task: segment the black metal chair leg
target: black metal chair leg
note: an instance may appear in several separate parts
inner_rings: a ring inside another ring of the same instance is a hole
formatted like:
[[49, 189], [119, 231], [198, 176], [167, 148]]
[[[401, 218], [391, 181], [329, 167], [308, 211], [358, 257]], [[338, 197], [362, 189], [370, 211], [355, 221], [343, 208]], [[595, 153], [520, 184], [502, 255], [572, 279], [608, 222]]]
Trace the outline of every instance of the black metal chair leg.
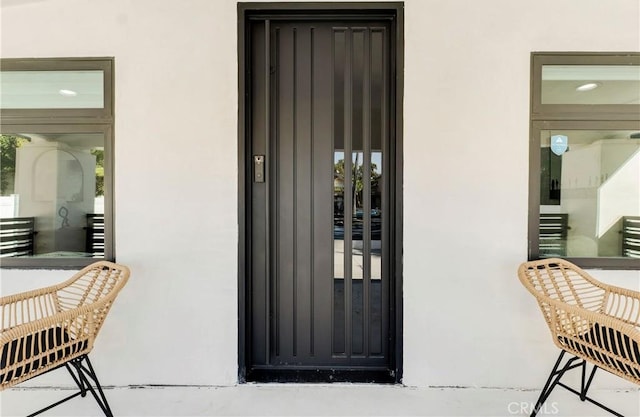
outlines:
[[[559, 386], [571, 392], [579, 397], [581, 401], [586, 401], [599, 407], [617, 417], [625, 417], [614, 410], [591, 398], [587, 394], [593, 380], [598, 367], [594, 366], [590, 373], [588, 379], [586, 373], [587, 365], [586, 361], [576, 356], [569, 359], [564, 366], [560, 366], [566, 351], [562, 350], [559, 356], [531, 413], [530, 417], [535, 417], [555, 387]], [[581, 367], [581, 378], [579, 391], [561, 382], [561, 379], [567, 371], [577, 368]]]
[[559, 370], [561, 363], [566, 351], [562, 350], [553, 368], [531, 413], [530, 417], [535, 417], [553, 390], [559, 383], [565, 372], [578, 366], [578, 364], [574, 365], [573, 362], [578, 359], [576, 357], [569, 359], [562, 369]]
[[557, 383], [562, 387], [567, 390], [573, 393], [579, 397], [582, 402], [586, 401], [597, 406], [613, 415], [617, 417], [625, 417], [616, 411], [605, 405], [589, 397], [587, 394], [596, 372], [598, 367], [594, 365], [589, 377], [585, 382], [586, 372], [586, 361], [582, 360], [582, 376], [581, 381], [580, 392], [574, 389], [561, 382]]
[[76, 397], [81, 395], [81, 391], [78, 391], [73, 394], [62, 399], [29, 415], [26, 417], [33, 417], [41, 414], [63, 403]]
[[587, 362], [583, 360], [583, 367], [581, 381], [581, 393], [580, 397], [581, 401], [585, 401], [587, 398], [587, 394], [596, 372], [598, 367], [594, 365], [589, 377], [589, 379], [585, 382]]
[[[64, 364], [77, 386], [79, 391], [60, 400], [27, 416], [32, 417], [40, 414], [78, 396], [85, 397], [87, 392], [91, 392], [94, 398], [106, 417], [114, 417], [92, 365], [87, 355], [83, 355]], [[86, 366], [82, 363], [86, 361]]]
[[66, 364], [65, 362], [65, 367], [78, 387], [80, 391], [80, 395], [81, 397], [85, 397], [86, 395], [87, 389], [85, 384], [81, 377], [75, 373], [73, 369], [76, 367], [74, 366], [72, 367], [68, 361]]
[[[100, 384], [97, 376], [90, 361], [88, 355], [81, 356], [78, 362], [74, 363], [82, 381], [87, 390], [91, 393], [98, 404], [104, 413], [106, 417], [113, 417], [113, 414]], [[83, 364], [83, 360], [87, 364], [86, 368]], [[91, 382], [95, 383], [95, 390]]]
[[530, 417], [535, 417], [553, 388], [553, 387], [549, 390], [550, 385], [557, 369], [565, 353], [564, 349], [560, 354], [540, 394], [531, 413]]

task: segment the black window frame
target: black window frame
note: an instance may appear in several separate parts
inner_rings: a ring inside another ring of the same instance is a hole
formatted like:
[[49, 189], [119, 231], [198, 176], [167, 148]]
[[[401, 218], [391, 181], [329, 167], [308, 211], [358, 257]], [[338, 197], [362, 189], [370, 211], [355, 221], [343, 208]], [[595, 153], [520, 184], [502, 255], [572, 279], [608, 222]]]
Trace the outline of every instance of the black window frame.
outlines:
[[[539, 239], [540, 217], [540, 174], [541, 148], [540, 131], [545, 130], [614, 130], [640, 130], [640, 104], [587, 105], [583, 104], [545, 104], [541, 103], [542, 67], [546, 65], [640, 65], [640, 53], [634, 52], [531, 52], [530, 148], [529, 153], [529, 197], [528, 230], [528, 260], [540, 260]], [[584, 268], [622, 270], [640, 270], [640, 259], [617, 257], [562, 257]]]
[[99, 260], [115, 261], [114, 217], [114, 57], [75, 57], [71, 58], [0, 58], [0, 71], [55, 71], [98, 70], [103, 71], [103, 90], [104, 104], [102, 108], [55, 108], [13, 109], [9, 108], [0, 110], [0, 132], [5, 133], [25, 132], [42, 133], [101, 133], [104, 137], [104, 254], [104, 258], [92, 257], [10, 257], [0, 258], [0, 268], [36, 269], [40, 268], [53, 269], [77, 269]]

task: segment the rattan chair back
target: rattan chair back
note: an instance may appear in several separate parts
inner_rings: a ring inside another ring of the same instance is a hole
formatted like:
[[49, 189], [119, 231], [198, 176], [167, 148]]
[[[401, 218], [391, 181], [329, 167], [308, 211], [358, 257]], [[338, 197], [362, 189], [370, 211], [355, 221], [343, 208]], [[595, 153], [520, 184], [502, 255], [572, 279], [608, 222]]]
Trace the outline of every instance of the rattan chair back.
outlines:
[[593, 363], [599, 367], [635, 383], [640, 385], [640, 292], [605, 284], [595, 279], [583, 270], [572, 263], [565, 260], [553, 258], [523, 263], [518, 270], [519, 279], [529, 292], [535, 296], [551, 332], [554, 343], [560, 348]]

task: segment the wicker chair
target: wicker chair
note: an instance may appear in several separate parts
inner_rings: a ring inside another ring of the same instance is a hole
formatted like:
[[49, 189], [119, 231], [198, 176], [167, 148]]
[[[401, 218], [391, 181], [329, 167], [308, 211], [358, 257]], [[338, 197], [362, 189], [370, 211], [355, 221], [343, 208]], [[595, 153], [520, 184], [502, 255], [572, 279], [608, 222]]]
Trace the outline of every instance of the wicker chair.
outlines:
[[[575, 265], [565, 260], [555, 258], [523, 263], [519, 268], [518, 275], [521, 282], [536, 298], [551, 332], [553, 341], [562, 350], [549, 376], [531, 415], [535, 416], [554, 388], [558, 385], [578, 395], [582, 401], [588, 401], [618, 416], [622, 415], [587, 396], [588, 390], [597, 369], [601, 368], [636, 384], [640, 384], [640, 292], [608, 285], [599, 282]], [[573, 389], [560, 381], [566, 372], [578, 368], [582, 371], [580, 390]], [[587, 363], [592, 364], [592, 369], [587, 379]], [[563, 362], [566, 352], [571, 356]]]
[[88, 356], [94, 345], [95, 339], [118, 293], [128, 280], [130, 273], [127, 267], [104, 261], [100, 261], [87, 266], [65, 282], [57, 285], [0, 298], [0, 347], [0, 391], [47, 372], [63, 367], [67, 369], [78, 387], [79, 391], [32, 414], [37, 415], [79, 395], [83, 397], [90, 392], [106, 416], [113, 415]]

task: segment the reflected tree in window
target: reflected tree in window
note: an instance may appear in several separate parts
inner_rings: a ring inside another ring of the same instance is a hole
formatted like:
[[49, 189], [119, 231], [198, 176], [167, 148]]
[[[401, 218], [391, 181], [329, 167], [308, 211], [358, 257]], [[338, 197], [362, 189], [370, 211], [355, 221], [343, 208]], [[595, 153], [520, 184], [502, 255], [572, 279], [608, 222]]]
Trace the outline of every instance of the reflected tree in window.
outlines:
[[104, 150], [100, 149], [94, 149], [90, 152], [96, 159], [96, 194], [95, 192], [96, 197], [104, 196]]
[[[356, 160], [352, 165], [352, 176], [353, 188], [352, 186], [354, 208], [357, 207], [362, 207], [363, 203], [364, 175], [364, 165], [360, 162], [361, 158]], [[370, 175], [368, 179], [370, 181], [372, 190], [377, 190], [382, 176], [376, 164], [372, 162], [370, 165]], [[334, 166], [334, 173], [335, 177], [343, 181], [345, 177], [344, 165], [345, 165], [344, 159], [339, 159]]]
[[10, 195], [14, 193], [14, 185], [16, 161], [16, 150], [25, 143], [29, 142], [28, 138], [19, 135], [11, 134], [2, 134], [0, 137], [0, 195], [5, 196]]

